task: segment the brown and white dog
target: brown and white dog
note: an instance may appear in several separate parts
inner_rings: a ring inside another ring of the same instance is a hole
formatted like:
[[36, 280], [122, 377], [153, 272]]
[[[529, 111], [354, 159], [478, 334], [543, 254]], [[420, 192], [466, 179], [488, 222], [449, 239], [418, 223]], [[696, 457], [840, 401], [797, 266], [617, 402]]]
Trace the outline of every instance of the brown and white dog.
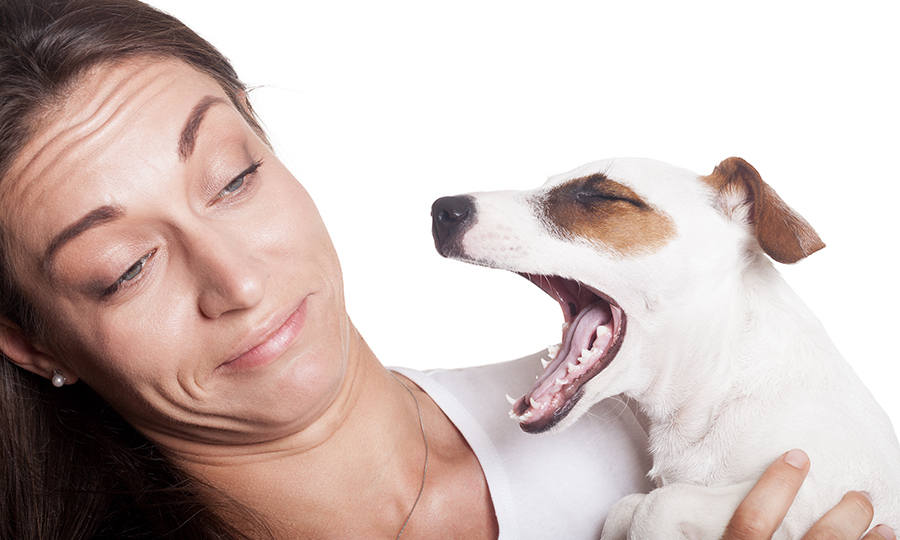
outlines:
[[479, 193], [439, 199], [432, 208], [434, 241], [441, 255], [522, 274], [560, 302], [567, 323], [561, 345], [550, 349], [551, 360], [532, 388], [513, 404], [512, 415], [526, 432], [539, 432], [571, 423], [597, 401], [619, 394], [636, 401], [647, 420], [653, 467], [649, 473], [659, 488], [647, 495], [633, 495], [617, 503], [607, 520], [603, 539], [719, 538], [734, 510], [768, 464], [790, 448], [802, 448], [809, 454], [813, 467], [776, 538], [798, 538], [849, 490], [866, 490], [874, 501], [875, 521], [900, 529], [900, 448], [889, 419], [835, 348], [818, 320], [787, 285], [768, 257], [783, 263], [795, 263], [824, 246], [812, 227], [780, 199], [751, 166], [740, 158], [728, 158], [706, 177], [648, 159], [601, 160], [552, 178], [536, 191]]

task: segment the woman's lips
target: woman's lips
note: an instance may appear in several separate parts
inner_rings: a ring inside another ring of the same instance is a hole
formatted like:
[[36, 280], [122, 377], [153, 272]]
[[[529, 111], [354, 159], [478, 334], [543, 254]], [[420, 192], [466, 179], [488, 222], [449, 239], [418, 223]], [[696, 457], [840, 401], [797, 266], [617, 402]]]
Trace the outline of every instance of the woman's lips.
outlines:
[[[218, 369], [233, 371], [243, 371], [267, 364], [279, 357], [290, 347], [300, 332], [305, 321], [306, 307], [306, 299], [304, 299], [300, 306], [292, 312], [276, 328], [264, 327], [261, 331], [256, 332], [245, 340], [254, 343], [249, 349], [235, 357], [221, 364]], [[272, 320], [278, 325], [279, 317]], [[261, 338], [255, 335], [261, 333]]]

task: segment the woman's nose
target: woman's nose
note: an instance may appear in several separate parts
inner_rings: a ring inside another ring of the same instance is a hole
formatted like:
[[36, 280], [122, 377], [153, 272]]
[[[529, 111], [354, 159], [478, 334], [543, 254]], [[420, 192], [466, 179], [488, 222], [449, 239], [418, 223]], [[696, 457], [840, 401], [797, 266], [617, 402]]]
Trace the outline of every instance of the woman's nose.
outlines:
[[214, 319], [232, 311], [251, 308], [259, 303], [264, 297], [270, 269], [265, 261], [255, 256], [241, 240], [230, 235], [206, 230], [201, 241], [193, 243], [195, 253], [192, 259], [197, 263], [194, 270], [198, 275], [198, 306], [204, 316]]

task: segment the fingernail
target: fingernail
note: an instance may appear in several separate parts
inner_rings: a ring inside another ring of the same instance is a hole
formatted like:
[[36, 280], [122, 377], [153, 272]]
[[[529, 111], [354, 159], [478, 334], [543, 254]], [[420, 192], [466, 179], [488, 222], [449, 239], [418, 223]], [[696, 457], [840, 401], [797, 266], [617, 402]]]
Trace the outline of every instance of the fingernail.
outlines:
[[809, 463], [809, 459], [806, 453], [798, 449], [794, 449], [785, 454], [783, 458], [785, 462], [794, 467], [798, 469], [802, 469]]
[[886, 525], [881, 525], [875, 526], [874, 531], [880, 535], [886, 540], [895, 540], [895, 535], [892, 529]]

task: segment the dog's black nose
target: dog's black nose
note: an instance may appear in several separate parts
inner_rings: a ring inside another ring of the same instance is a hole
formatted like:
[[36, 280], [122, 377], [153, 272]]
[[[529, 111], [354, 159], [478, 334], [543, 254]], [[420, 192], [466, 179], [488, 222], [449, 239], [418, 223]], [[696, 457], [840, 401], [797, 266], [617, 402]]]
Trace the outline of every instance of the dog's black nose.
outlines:
[[443, 197], [434, 202], [432, 206], [432, 219], [433, 223], [432, 230], [436, 249], [443, 257], [461, 257], [463, 254], [461, 246], [461, 240], [464, 233], [474, 222], [475, 210], [473, 198], [466, 195], [461, 196]]

